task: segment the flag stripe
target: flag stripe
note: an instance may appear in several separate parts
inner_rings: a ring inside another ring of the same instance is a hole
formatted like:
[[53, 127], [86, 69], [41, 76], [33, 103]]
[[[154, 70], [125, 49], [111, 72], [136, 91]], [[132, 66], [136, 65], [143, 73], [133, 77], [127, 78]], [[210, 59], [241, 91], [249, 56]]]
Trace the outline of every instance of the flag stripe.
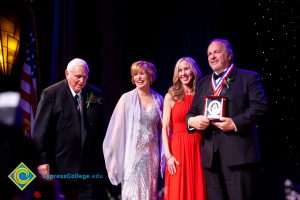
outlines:
[[21, 108], [24, 109], [22, 110], [26, 112], [22, 114], [25, 116], [26, 117], [25, 115], [27, 114], [27, 115], [31, 113], [31, 107], [30, 103], [22, 98], [20, 101]]
[[24, 63], [23, 68], [23, 72], [30, 76], [31, 72], [31, 66], [26, 63]]
[[21, 89], [28, 94], [30, 94], [31, 88], [29, 83], [24, 80], [21, 80]]
[[33, 18], [33, 14], [30, 17], [30, 30], [27, 41], [26, 52], [26, 59], [23, 64], [23, 69], [21, 79], [21, 90], [20, 88], [21, 97], [20, 104], [23, 111], [23, 128], [25, 133], [29, 138], [31, 135], [35, 118], [35, 114], [37, 106], [37, 69], [37, 56], [36, 47], [35, 30]]

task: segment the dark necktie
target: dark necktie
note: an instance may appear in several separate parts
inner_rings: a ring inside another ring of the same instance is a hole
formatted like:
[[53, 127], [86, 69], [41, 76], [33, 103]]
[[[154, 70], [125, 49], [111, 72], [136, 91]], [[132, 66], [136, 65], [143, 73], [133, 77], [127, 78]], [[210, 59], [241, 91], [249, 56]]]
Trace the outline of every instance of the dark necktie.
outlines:
[[74, 97], [75, 106], [76, 106], [78, 112], [80, 112], [80, 110], [79, 97], [77, 93]]
[[213, 76], [215, 80], [216, 80], [221, 77], [224, 73], [225, 72], [223, 72], [219, 74], [216, 74], [214, 71]]

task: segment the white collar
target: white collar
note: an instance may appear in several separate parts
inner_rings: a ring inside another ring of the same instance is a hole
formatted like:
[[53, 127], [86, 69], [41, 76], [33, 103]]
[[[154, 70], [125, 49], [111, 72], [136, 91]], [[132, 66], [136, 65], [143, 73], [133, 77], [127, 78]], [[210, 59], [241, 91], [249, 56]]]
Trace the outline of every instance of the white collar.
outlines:
[[69, 86], [70, 89], [73, 97], [77, 94], [80, 98], [81, 95], [81, 91], [78, 93], [74, 92], [74, 90]]

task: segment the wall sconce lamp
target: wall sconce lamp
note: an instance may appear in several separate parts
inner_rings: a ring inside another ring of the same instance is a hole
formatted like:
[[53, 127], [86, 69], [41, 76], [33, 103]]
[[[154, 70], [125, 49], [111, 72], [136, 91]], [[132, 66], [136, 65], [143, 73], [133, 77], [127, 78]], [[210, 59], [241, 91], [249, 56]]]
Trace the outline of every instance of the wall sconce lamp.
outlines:
[[10, 20], [2, 16], [0, 16], [0, 31], [1, 29], [0, 36], [0, 69], [3, 75], [10, 75], [14, 63], [19, 49], [19, 45], [20, 35], [19, 30], [16, 24]]

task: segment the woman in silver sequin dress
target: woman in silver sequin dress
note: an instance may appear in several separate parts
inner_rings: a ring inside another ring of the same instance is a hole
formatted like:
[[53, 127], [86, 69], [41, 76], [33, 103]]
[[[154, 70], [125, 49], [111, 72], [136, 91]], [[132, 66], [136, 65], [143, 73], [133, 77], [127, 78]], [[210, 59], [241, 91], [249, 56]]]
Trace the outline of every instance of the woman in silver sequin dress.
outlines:
[[132, 82], [136, 88], [122, 95], [117, 104], [111, 117], [103, 144], [103, 149], [106, 167], [110, 181], [113, 185], [117, 185], [121, 183], [122, 195], [122, 200], [154, 200], [158, 199], [158, 187], [161, 146], [160, 143], [162, 121], [162, 115], [163, 97], [159, 94], [150, 88], [151, 83], [156, 80], [156, 71], [155, 67], [151, 62], [145, 61], [137, 61], [132, 64], [131, 69]]

